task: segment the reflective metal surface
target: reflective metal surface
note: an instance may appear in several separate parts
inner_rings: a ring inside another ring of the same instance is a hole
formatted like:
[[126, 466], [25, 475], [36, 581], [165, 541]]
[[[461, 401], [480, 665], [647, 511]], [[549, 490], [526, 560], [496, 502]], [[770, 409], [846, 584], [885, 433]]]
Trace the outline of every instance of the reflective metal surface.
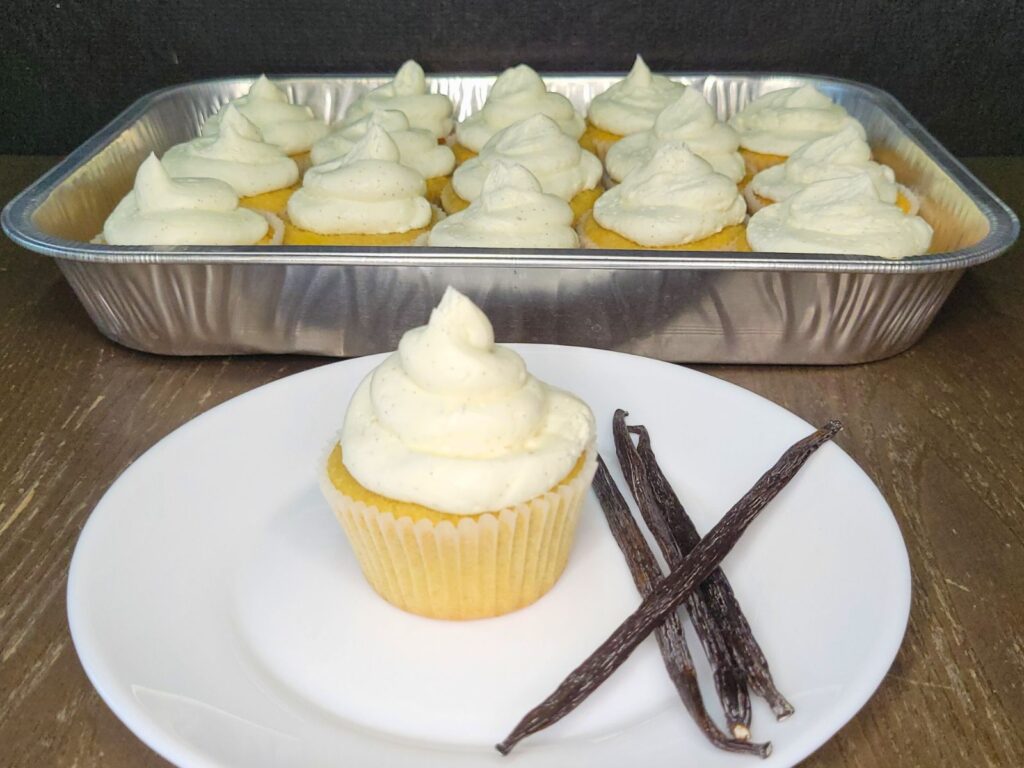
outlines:
[[[391, 350], [404, 330], [421, 322], [449, 282], [467, 292], [489, 313], [500, 340], [546, 342], [609, 348], [677, 361], [835, 364], [878, 359], [904, 350], [920, 337], [965, 268], [998, 256], [1015, 241], [1020, 227], [1014, 214], [944, 149], [890, 95], [866, 85], [826, 78], [768, 74], [690, 75], [677, 75], [702, 89], [724, 118], [764, 91], [810, 82], [841, 103], [864, 124], [876, 156], [922, 199], [921, 212], [935, 228], [935, 253], [896, 262], [868, 257], [680, 252], [316, 247], [117, 247], [89, 244], [116, 203], [131, 187], [134, 174], [144, 156], [193, 137], [206, 116], [247, 88], [250, 78], [215, 80], [174, 87], [144, 97], [9, 204], [2, 214], [7, 235], [28, 248], [55, 258], [100, 331], [126, 346], [164, 354], [219, 354], [253, 352], [300, 352], [348, 356]], [[334, 121], [360, 92], [387, 79], [377, 75], [280, 78], [295, 99]], [[435, 89], [452, 95], [462, 117], [482, 105], [493, 76], [439, 76], [432, 79]], [[550, 87], [569, 96], [582, 112], [590, 98], [620, 76], [544, 76]]]

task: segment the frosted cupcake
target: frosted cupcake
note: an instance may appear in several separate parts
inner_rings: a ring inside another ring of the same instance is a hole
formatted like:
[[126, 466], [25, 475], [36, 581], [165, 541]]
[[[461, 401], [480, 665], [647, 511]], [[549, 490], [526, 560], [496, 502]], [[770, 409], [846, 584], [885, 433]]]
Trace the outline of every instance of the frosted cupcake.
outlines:
[[387, 601], [406, 611], [439, 619], [473, 619], [501, 615], [531, 604], [551, 588], [566, 566], [579, 513], [595, 469], [594, 422], [590, 409], [578, 398], [532, 377], [516, 352], [494, 343], [493, 330], [485, 315], [466, 297], [449, 287], [426, 326], [407, 331], [395, 352], [365, 378], [351, 399], [340, 435], [321, 468], [321, 488], [345, 531], [368, 583]]
[[429, 131], [435, 139], [443, 139], [451, 133], [454, 124], [452, 102], [446, 95], [429, 92], [424, 71], [416, 61], [408, 60], [400, 67], [393, 80], [361, 96], [347, 108], [344, 122], [351, 122], [379, 110], [397, 110], [404, 114], [412, 128]]
[[896, 182], [894, 171], [890, 167], [871, 161], [871, 148], [854, 126], [847, 126], [838, 133], [812, 142], [796, 150], [783, 164], [770, 167], [754, 176], [744, 191], [749, 210], [753, 213], [767, 205], [787, 199], [811, 184], [819, 181], [868, 174], [881, 201], [899, 206], [903, 213], [917, 213], [917, 201], [910, 192]]
[[[261, 131], [263, 140], [280, 148], [295, 159], [301, 170], [308, 165], [308, 153], [313, 143], [326, 134], [328, 130], [326, 124], [315, 116], [311, 108], [290, 103], [287, 94], [271, 82], [265, 75], [261, 75], [245, 95], [229, 102]], [[226, 106], [204, 123], [202, 136], [211, 136], [217, 134], [226, 111]]]
[[456, 169], [451, 182], [442, 193], [442, 205], [448, 213], [454, 213], [465, 208], [481, 194], [485, 178], [498, 162], [521, 164], [539, 181], [544, 192], [556, 195], [570, 203], [577, 218], [591, 208], [601, 192], [599, 185], [603, 170], [600, 161], [595, 155], [581, 148], [575, 140], [563, 132], [555, 121], [543, 114], [537, 114], [500, 131], [491, 138], [476, 157], [471, 158]]
[[608, 249], [705, 250], [710, 251], [749, 251], [744, 234], [745, 204], [735, 182], [715, 172], [710, 165], [679, 142], [670, 142], [659, 147], [647, 163], [637, 168], [620, 183], [597, 200], [593, 211], [582, 219], [578, 227], [584, 247]]
[[241, 198], [241, 206], [283, 214], [287, 201], [299, 177], [298, 165], [280, 148], [264, 141], [258, 128], [241, 114], [234, 105], [229, 105], [224, 111], [218, 133], [173, 146], [165, 154], [162, 160], [164, 166], [173, 177], [202, 177], [219, 179], [231, 185]]
[[133, 189], [119, 203], [107, 219], [98, 242], [114, 245], [251, 245], [277, 244], [281, 242], [281, 224], [276, 217], [240, 207], [238, 197], [230, 185], [222, 181], [210, 178], [173, 179], [154, 154], [150, 154], [137, 171]]
[[483, 106], [456, 126], [457, 143], [454, 147], [459, 164], [480, 151], [498, 132], [512, 125], [535, 115], [546, 115], [568, 136], [575, 141], [580, 139], [584, 131], [584, 120], [565, 96], [548, 91], [541, 77], [529, 66], [521, 64], [515, 67], [507, 69], [496, 79]]
[[311, 159], [316, 166], [345, 156], [364, 137], [370, 124], [377, 125], [385, 130], [398, 147], [401, 164], [418, 171], [425, 178], [427, 186], [426, 196], [431, 203], [440, 204], [441, 192], [448, 182], [455, 165], [455, 159], [451, 148], [444, 144], [439, 144], [432, 133], [424, 129], [412, 128], [404, 113], [396, 110], [379, 110], [349, 122], [340, 123], [326, 136], [315, 144], [311, 151]]
[[618, 183], [633, 170], [649, 161], [659, 146], [670, 142], [684, 142], [690, 150], [710, 164], [715, 171], [738, 183], [745, 176], [745, 162], [739, 151], [739, 135], [732, 127], [717, 120], [715, 111], [699, 90], [685, 86], [677, 98], [657, 115], [652, 128], [626, 137], [612, 146], [605, 157], [605, 167], [609, 177]]
[[932, 228], [921, 217], [906, 214], [895, 205], [880, 199], [873, 179], [867, 172], [856, 176], [815, 182], [779, 203], [765, 207], [751, 217], [748, 224], [747, 236], [753, 251], [791, 253], [827, 253], [877, 256], [888, 259], [899, 259], [926, 253], [930, 245], [933, 233]]
[[573, 227], [574, 215], [569, 204], [557, 196], [544, 193], [539, 182], [527, 169], [520, 165], [499, 161], [492, 168], [486, 177], [480, 194], [469, 207], [437, 223], [429, 233], [427, 245], [443, 247], [541, 248], [578, 248], [578, 237]]
[[747, 164], [748, 175], [752, 176], [770, 166], [780, 164], [802, 146], [818, 139], [835, 134], [848, 126], [853, 126], [862, 138], [867, 138], [862, 125], [842, 107], [810, 85], [767, 92], [751, 102], [729, 120], [740, 136], [741, 151]]
[[652, 74], [639, 53], [627, 77], [611, 86], [605, 91], [593, 98], [588, 108], [586, 129], [580, 140], [581, 145], [603, 159], [609, 148], [622, 137], [653, 129], [656, 116], [683, 93], [687, 87], [664, 76]]
[[399, 150], [382, 127], [371, 125], [362, 139], [343, 158], [310, 168], [305, 174], [302, 187], [289, 198], [284, 243], [290, 245], [412, 245], [425, 234], [433, 216], [433, 209], [425, 197], [427, 184], [419, 173], [399, 163]]

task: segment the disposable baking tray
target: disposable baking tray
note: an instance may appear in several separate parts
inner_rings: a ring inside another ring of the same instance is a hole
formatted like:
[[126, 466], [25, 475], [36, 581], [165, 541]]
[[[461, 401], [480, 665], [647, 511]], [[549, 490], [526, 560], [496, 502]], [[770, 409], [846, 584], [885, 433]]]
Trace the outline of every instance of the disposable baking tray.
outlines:
[[[101, 333], [126, 346], [161, 354], [306, 353], [349, 357], [393, 349], [403, 330], [422, 323], [448, 283], [468, 293], [490, 315], [500, 340], [556, 343], [614, 349], [680, 362], [843, 364], [879, 359], [905, 350], [921, 336], [965, 269], [1000, 255], [1015, 241], [1020, 227], [1015, 215], [927, 132], [891, 95], [871, 86], [834, 78], [788, 74], [680, 72], [672, 76], [701, 89], [724, 119], [763, 92], [811, 82], [864, 123], [873, 150], [921, 200], [921, 212], [935, 228], [935, 253], [900, 261], [851, 256], [632, 251], [312, 247], [116, 247], [89, 243], [119, 199], [131, 189], [136, 168], [150, 151], [161, 152], [196, 135], [205, 118], [247, 89], [253, 77], [219, 79], [174, 86], [143, 97], [7, 205], [2, 216], [3, 229], [19, 245], [54, 258]], [[309, 105], [327, 121], [337, 120], [355, 97], [389, 78], [381, 75], [306, 75], [275, 78], [295, 101]], [[444, 74], [431, 77], [432, 89], [451, 95], [460, 118], [480, 107], [494, 76]], [[591, 98], [623, 75], [545, 74], [549, 87], [568, 96], [582, 113]]]

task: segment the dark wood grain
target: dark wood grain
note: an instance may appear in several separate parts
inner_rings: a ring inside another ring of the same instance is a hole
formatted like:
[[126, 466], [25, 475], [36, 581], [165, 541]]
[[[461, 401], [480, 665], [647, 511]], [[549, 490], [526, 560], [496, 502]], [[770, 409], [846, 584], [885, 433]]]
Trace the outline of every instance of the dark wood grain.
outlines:
[[[1009, 254], [966, 275], [922, 342], [900, 356], [873, 364], [832, 368], [704, 366], [700, 369], [764, 395], [814, 423], [839, 415], [847, 426], [838, 441], [876, 481], [895, 512], [909, 548], [914, 576], [914, 601], [907, 635], [899, 656], [879, 691], [853, 721], [805, 764], [817, 768], [867, 768], [1024, 765], [1024, 742], [1013, 714], [1024, 712], [1024, 383], [1024, 273], [1019, 246]], [[83, 676], [68, 635], [64, 594], [70, 552], [90, 510], [115, 477], [158, 439], [202, 411], [256, 386], [326, 361], [301, 357], [161, 358], [120, 348], [98, 335], [52, 262], [0, 240], [0, 764], [15, 766], [165, 766], [115, 719]], [[1024, 208], [1024, 158], [983, 158], [968, 163], [1015, 211]], [[0, 157], [0, 200], [5, 201], [55, 160], [44, 157]]]

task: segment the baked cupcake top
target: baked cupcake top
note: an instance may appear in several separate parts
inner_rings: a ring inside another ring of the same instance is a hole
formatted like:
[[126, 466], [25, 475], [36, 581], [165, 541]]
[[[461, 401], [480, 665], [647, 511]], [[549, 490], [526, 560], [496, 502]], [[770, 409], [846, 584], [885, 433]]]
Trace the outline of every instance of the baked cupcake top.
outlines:
[[620, 181], [635, 168], [649, 161], [658, 147], [667, 142], [682, 141], [696, 154], [711, 164], [715, 171], [739, 183], [745, 173], [744, 161], [739, 152], [739, 135], [732, 127], [718, 120], [714, 110], [701, 92], [692, 87], [683, 87], [677, 98], [657, 115], [652, 128], [626, 137], [612, 145], [605, 158], [606, 171], [613, 180]]
[[104, 224], [103, 239], [110, 245], [252, 245], [264, 238], [269, 230], [268, 220], [258, 213], [238, 206], [238, 196], [229, 184], [210, 178], [193, 178], [173, 179], [153, 153], [138, 168], [133, 189], [121, 200]]
[[603, 130], [620, 136], [624, 136], [651, 129], [659, 112], [673, 102], [687, 86], [661, 75], [654, 75], [638, 53], [632, 68], [626, 78], [613, 84], [605, 91], [593, 98], [588, 108], [587, 117], [591, 124]]
[[862, 125], [845, 110], [811, 85], [806, 85], [767, 92], [751, 102], [729, 120], [740, 136], [740, 146], [757, 153], [788, 156], [805, 144], [838, 132], [848, 126], [854, 126], [862, 138], [867, 138]]
[[582, 149], [575, 139], [565, 134], [553, 119], [543, 114], [536, 114], [497, 132], [483, 147], [478, 155], [469, 159], [455, 170], [452, 181], [455, 192], [464, 199], [471, 201], [479, 198], [487, 174], [499, 162], [510, 162], [524, 166], [539, 181], [544, 192], [569, 200], [582, 190], [594, 188], [598, 185], [603, 172], [600, 160], [590, 152]]
[[305, 174], [302, 187], [289, 198], [287, 212], [292, 223], [299, 228], [322, 234], [370, 234], [401, 233], [427, 226], [432, 218], [432, 209], [425, 197], [426, 187], [423, 175], [400, 164], [398, 147], [379, 125], [371, 125], [362, 139], [343, 158], [310, 168]]
[[572, 104], [565, 96], [548, 91], [541, 77], [529, 66], [521, 64], [506, 70], [497, 78], [480, 110], [470, 115], [456, 126], [456, 135], [460, 143], [474, 152], [480, 152], [486, 143], [501, 130], [534, 115], [542, 114], [552, 119], [565, 134], [577, 141], [583, 133], [585, 126], [583, 118], [576, 112]]
[[639, 244], [649, 246], [681, 245], [706, 238], [729, 226], [742, 223], [746, 213], [746, 205], [734, 182], [721, 174], [715, 173], [710, 164], [696, 155], [681, 142], [668, 142], [657, 148], [650, 160], [627, 175], [620, 184], [603, 194], [595, 203], [593, 215], [598, 224]]
[[319, 165], [341, 157], [348, 153], [360, 139], [364, 137], [370, 124], [378, 125], [385, 130], [398, 147], [401, 163], [417, 171], [426, 178], [431, 178], [450, 175], [455, 165], [455, 155], [449, 146], [438, 143], [434, 135], [425, 129], [411, 127], [405, 114], [397, 110], [378, 110], [338, 125], [326, 136], [313, 145], [310, 156], [314, 164]]
[[447, 137], [453, 129], [453, 104], [446, 95], [429, 92], [424, 70], [416, 61], [408, 60], [396, 72], [394, 79], [361, 96], [347, 108], [344, 121], [350, 122], [378, 110], [396, 110], [403, 113], [412, 127], [429, 131], [435, 139]]
[[286, 93], [271, 82], [265, 75], [261, 75], [244, 96], [234, 99], [206, 122], [202, 130], [202, 136], [212, 136], [218, 132], [228, 105], [232, 105], [260, 129], [264, 141], [279, 147], [288, 154], [298, 154], [309, 150], [313, 143], [327, 133], [327, 125], [317, 118], [309, 107], [291, 104]]
[[560, 197], [544, 193], [538, 180], [524, 166], [499, 160], [493, 166], [484, 181], [480, 195], [469, 207], [442, 220], [433, 227], [428, 237], [428, 245], [451, 247], [544, 248], [576, 248], [580, 242], [573, 226], [574, 213], [568, 203]]
[[751, 217], [747, 229], [747, 238], [754, 251], [790, 253], [832, 253], [877, 256], [888, 259], [897, 259], [925, 253], [930, 245], [933, 232], [929, 224], [917, 216], [904, 214], [896, 205], [880, 200], [872, 179], [866, 172], [855, 176], [815, 182], [783, 201], [763, 208]]
[[173, 146], [165, 154], [161, 162], [173, 177], [203, 177], [219, 179], [230, 184], [239, 195], [251, 196], [291, 186], [299, 179], [297, 164], [278, 146], [264, 142], [260, 131], [254, 124], [242, 115], [234, 105], [228, 105], [224, 112], [218, 133]]
[[772, 201], [782, 201], [814, 182], [831, 179], [848, 177], [866, 173], [871, 180], [880, 200], [889, 203], [896, 203], [899, 189], [893, 170], [887, 166], [871, 161], [871, 148], [854, 126], [846, 126], [840, 132], [814, 141], [799, 148], [782, 164], [770, 167], [755, 175], [750, 184], [750, 188], [755, 194]]
[[493, 329], [485, 314], [461, 293], [449, 287], [426, 325], [406, 332], [395, 351], [361, 382], [348, 407], [340, 437], [344, 465], [360, 484], [372, 491], [397, 500], [421, 504], [443, 512], [468, 515], [503, 509], [543, 494], [565, 478], [594, 439], [594, 419], [589, 407], [576, 397], [544, 383], [529, 374], [521, 357], [509, 348], [495, 344]]

